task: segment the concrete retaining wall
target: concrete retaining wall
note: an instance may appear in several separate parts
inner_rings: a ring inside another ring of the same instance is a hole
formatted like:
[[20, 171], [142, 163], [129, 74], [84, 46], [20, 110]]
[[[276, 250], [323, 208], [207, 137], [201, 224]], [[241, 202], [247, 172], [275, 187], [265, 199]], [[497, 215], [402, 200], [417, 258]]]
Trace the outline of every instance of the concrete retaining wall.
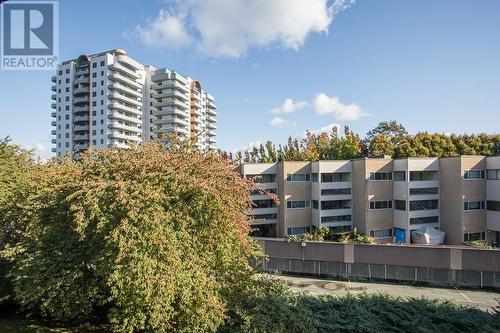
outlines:
[[264, 271], [324, 276], [339, 278], [362, 279], [370, 279], [457, 286], [500, 288], [500, 250], [476, 249], [467, 247], [449, 246], [429, 246], [385, 245], [378, 244], [370, 245], [312, 242], [298, 243], [276, 238], [257, 238], [268, 260], [263, 261], [260, 268]]

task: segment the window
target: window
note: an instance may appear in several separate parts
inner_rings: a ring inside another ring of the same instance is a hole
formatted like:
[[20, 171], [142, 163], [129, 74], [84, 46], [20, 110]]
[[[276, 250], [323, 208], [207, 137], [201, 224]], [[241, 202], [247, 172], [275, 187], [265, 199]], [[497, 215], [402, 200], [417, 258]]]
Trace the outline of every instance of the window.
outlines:
[[101, 61], [100, 64], [100, 66], [104, 66], [105, 65], [105, 61]]
[[392, 173], [390, 172], [370, 172], [370, 174], [369, 179], [373, 181], [373, 180], [378, 181], [383, 181], [392, 180]]
[[318, 173], [311, 173], [311, 181], [314, 182], [318, 182]]
[[70, 147], [69, 146], [69, 142], [66, 142], [65, 145], [66, 148]]
[[[96, 130], [92, 130], [92, 136], [95, 136], [96, 134]], [[94, 144], [95, 146], [95, 143]]]
[[500, 201], [487, 201], [487, 210], [496, 211], [500, 211]]
[[65, 133], [65, 138], [69, 138], [69, 133]]
[[468, 202], [464, 202], [464, 210], [468, 211], [469, 210], [484, 210], [485, 208], [485, 201], [472, 201]]
[[63, 71], [61, 70], [59, 70], [58, 75], [60, 75], [60, 77], [63, 73]]
[[97, 78], [97, 73], [93, 72], [95, 73], [92, 73], [92, 78]]
[[374, 230], [370, 231], [370, 236], [376, 238], [381, 238], [392, 237], [393, 233], [393, 230], [391, 229], [386, 229], [382, 230]]
[[474, 241], [485, 240], [485, 232], [478, 232], [474, 233], [464, 233], [464, 242]]
[[433, 194], [438, 194], [438, 188], [436, 187], [432, 187], [434, 188], [410, 188], [410, 195], [416, 195]]
[[69, 87], [66, 87], [65, 90], [66, 93], [70, 92], [69, 91]]
[[287, 174], [287, 182], [305, 182], [310, 181], [310, 174], [299, 173], [297, 174]]
[[258, 214], [253, 216], [253, 219], [256, 220], [270, 220], [277, 219], [277, 214], [275, 213], [273, 214]]
[[65, 116], [65, 120], [69, 120], [69, 116], [67, 113]]
[[321, 191], [321, 195], [338, 195], [342, 194], [346, 195], [351, 194], [351, 189], [349, 188], [338, 188], [334, 189], [322, 189]]
[[321, 223], [338, 222], [340, 222], [351, 221], [352, 217], [351, 215], [341, 215], [339, 216], [329, 216], [321, 217]]
[[69, 74], [70, 73], [70, 69], [66, 69], [66, 74]]
[[491, 170], [487, 170], [487, 179], [492, 180], [500, 180], [500, 169], [489, 169]]
[[399, 210], [406, 211], [406, 201], [402, 200], [394, 200], [394, 209]]
[[297, 227], [293, 228], [287, 228], [287, 234], [290, 235], [295, 235], [302, 234], [310, 232], [310, 227]]
[[385, 200], [383, 201], [370, 201], [370, 208], [371, 210], [384, 209], [392, 209], [392, 200]]
[[342, 174], [343, 173], [322, 173], [321, 176], [321, 182], [336, 182], [347, 181], [347, 179], [343, 179]]
[[97, 63], [93, 62], [95, 63], [92, 63], [92, 67], [95, 68], [97, 68]]
[[310, 202], [306, 200], [302, 201], [287, 201], [287, 208], [294, 209], [309, 208], [310, 206]]
[[260, 189], [255, 189], [250, 193], [253, 195], [266, 195], [268, 193], [276, 193], [276, 189], [264, 189], [266, 190]]
[[92, 82], [92, 87], [94, 87], [95, 88], [97, 83], [96, 82]]
[[410, 201], [410, 211], [425, 210], [439, 209], [438, 208], [438, 200], [418, 200], [416, 201]]
[[265, 199], [261, 200], [253, 200], [254, 209], [255, 208], [269, 208], [276, 207], [274, 200], [270, 199]]
[[96, 126], [96, 120], [93, 120], [92, 122], [92, 126]]
[[350, 209], [351, 207], [351, 201], [349, 200], [327, 200], [325, 201], [321, 201], [321, 210], [325, 210], [342, 209]]
[[96, 140], [92, 140], [92, 144], [95, 145], [96, 145]]
[[471, 180], [480, 179], [484, 179], [485, 177], [485, 170], [468, 170], [464, 171], [464, 179]]
[[419, 224], [434, 223], [438, 223], [439, 221], [438, 216], [431, 216], [429, 217], [424, 217], [410, 218], [410, 224]]
[[250, 175], [246, 175], [246, 179], [253, 179], [255, 183], [271, 183], [275, 182], [275, 174], [264, 174], [260, 175], [256, 174], [248, 174]]
[[319, 202], [316, 200], [312, 200], [312, 208], [317, 209], [319, 208]]
[[406, 172], [404, 171], [397, 171], [393, 172], [393, 180], [396, 181], [405, 181], [406, 176]]
[[96, 111], [92, 111], [92, 116], [96, 116]]
[[96, 97], [97, 95], [97, 94], [94, 90], [92, 93], [92, 97]]

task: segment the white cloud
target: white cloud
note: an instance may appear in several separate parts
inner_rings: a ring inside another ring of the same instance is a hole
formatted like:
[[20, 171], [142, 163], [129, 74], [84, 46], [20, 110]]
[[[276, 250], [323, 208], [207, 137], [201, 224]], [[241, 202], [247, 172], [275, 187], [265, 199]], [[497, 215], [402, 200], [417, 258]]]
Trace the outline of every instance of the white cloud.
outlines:
[[[340, 128], [340, 124], [332, 123], [332, 124], [325, 126], [315, 130], [309, 130], [310, 133], [317, 135], [324, 133], [330, 134], [331, 133], [333, 128], [337, 128], [337, 132]], [[305, 131], [303, 136], [305, 137], [307, 133]]]
[[181, 17], [175, 16], [163, 10], [160, 10], [158, 17], [154, 20], [147, 23], [145, 27], [138, 26], [137, 31], [140, 37], [145, 44], [170, 49], [175, 49], [185, 47], [190, 45], [192, 41], [190, 36]]
[[267, 47], [272, 45], [288, 49], [298, 50], [304, 43], [311, 33], [328, 33], [328, 29], [336, 14], [350, 6], [354, 0], [315, 0], [275, 0], [271, 1], [251, 0], [169, 0], [170, 7], [168, 12], [162, 9], [157, 19], [142, 26], [138, 27], [139, 34], [146, 43], [168, 48], [173, 46], [182, 47], [190, 45], [193, 41], [198, 51], [212, 57], [238, 57], [244, 54], [252, 47]]
[[282, 105], [278, 107], [271, 110], [272, 113], [277, 114], [283, 113], [285, 114], [294, 112], [303, 108], [307, 106], [308, 104], [307, 102], [303, 101], [298, 101], [294, 102], [292, 99], [288, 98], [282, 103]]
[[334, 118], [338, 120], [357, 120], [362, 117], [369, 115], [364, 112], [360, 106], [354, 103], [348, 105], [341, 103], [339, 97], [334, 96], [330, 97], [323, 93], [319, 93], [313, 100], [313, 106], [315, 110], [318, 115], [333, 114]]
[[295, 126], [296, 124], [296, 123], [278, 116], [275, 117], [268, 123], [272, 126], [280, 128], [282, 127]]
[[242, 152], [251, 150], [255, 147], [259, 148], [258, 147], [262, 144], [262, 141], [258, 141], [256, 142], [252, 142], [245, 146], [239, 148], [233, 149], [233, 153]]
[[34, 158], [39, 159], [43, 161], [46, 161], [55, 155], [51, 152], [50, 148], [48, 148], [42, 143], [36, 143], [32, 145], [21, 145], [22, 148], [31, 151]]

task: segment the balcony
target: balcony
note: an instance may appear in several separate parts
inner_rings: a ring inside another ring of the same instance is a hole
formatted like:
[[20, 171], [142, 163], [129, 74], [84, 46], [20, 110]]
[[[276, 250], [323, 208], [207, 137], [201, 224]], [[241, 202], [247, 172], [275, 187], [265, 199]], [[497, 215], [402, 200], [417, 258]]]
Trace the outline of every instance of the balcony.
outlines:
[[500, 232], [500, 211], [487, 210], [487, 229], [490, 230]]
[[51, 130], [51, 135], [56, 135], [56, 130]]
[[52, 144], [56, 144], [57, 140], [55, 139], [51, 139], [51, 142]]
[[89, 115], [77, 115], [73, 117], [73, 121], [74, 123], [85, 122], [89, 122], [90, 118]]
[[73, 129], [75, 133], [76, 132], [88, 132], [89, 130], [89, 125], [87, 124], [83, 124], [85, 125], [74, 125]]
[[189, 126], [189, 122], [186, 118], [172, 117], [162, 117], [162, 118], [157, 120], [156, 123], [159, 124], [173, 124], [183, 126]]
[[178, 99], [172, 98], [165, 98], [160, 101], [156, 102], [153, 103], [153, 106], [158, 108], [161, 107], [166, 107], [170, 106], [177, 107], [186, 110], [188, 110], [190, 105], [185, 102]]
[[55, 147], [53, 148], [51, 148], [51, 152], [55, 153], [57, 151]]
[[83, 150], [88, 149], [88, 143], [76, 143], [78, 144], [74, 144], [74, 146], [73, 146], [75, 150]]
[[207, 139], [207, 142], [210, 144], [215, 144], [217, 142], [215, 138], [216, 137], [210, 137], [210, 135]]
[[89, 113], [89, 107], [87, 106], [77, 106], [76, 108], [75, 106], [73, 112], [76, 113]]
[[74, 82], [75, 85], [80, 84], [89, 84], [90, 82], [90, 81], [89, 77], [85, 76], [80, 76], [76, 78]]
[[138, 91], [137, 88], [133, 89], [126, 86], [120, 83], [112, 83], [108, 85], [108, 87], [110, 90], [114, 90], [122, 92], [136, 97], [137, 98], [141, 98], [142, 96], [142, 92]]
[[207, 126], [210, 130], [216, 130], [217, 128], [218, 127], [214, 124], [216, 123], [209, 122]]
[[135, 135], [127, 135], [120, 133], [116, 131], [111, 132], [113, 133], [108, 133], [108, 138], [119, 139], [125, 140], [138, 142], [142, 142], [142, 139], [139, 137]]
[[56, 99], [57, 101], [57, 97], [56, 94], [52, 94], [51, 97], [51, 99], [55, 101]]
[[135, 117], [128, 116], [128, 115], [117, 112], [108, 112], [108, 118], [113, 119], [121, 120], [137, 124], [142, 124], [142, 120]]
[[108, 68], [113, 71], [123, 74], [127, 77], [135, 79], [139, 79], [140, 77], [140, 75], [135, 71], [128, 68], [124, 66], [119, 63], [116, 63], [108, 65]]
[[89, 135], [87, 134], [75, 134], [73, 139], [75, 140], [73, 141], [88, 141], [89, 139]]
[[114, 121], [109, 123], [108, 123], [107, 127], [110, 129], [119, 129], [123, 130], [140, 134], [142, 133], [142, 129], [137, 126], [139, 125], [135, 124], [131, 124], [129, 125], [122, 122]]
[[90, 89], [88, 88], [90, 87], [79, 87], [75, 89], [74, 89], [73, 93], [75, 94], [73, 95], [78, 95], [89, 94]]
[[216, 116], [217, 115], [217, 111], [216, 113], [215, 108], [211, 108], [209, 104], [209, 107], [207, 109], [207, 113], [212, 116]]
[[89, 97], [87, 96], [83, 96], [85, 97], [76, 97], [73, 99], [73, 103], [74, 105], [81, 104], [89, 104]]
[[214, 97], [211, 95], [207, 93], [206, 96], [207, 100], [212, 101], [210, 102], [214, 102]]
[[178, 115], [184, 117], [189, 117], [189, 112], [186, 110], [179, 109], [175, 108], [168, 108], [164, 109], [161, 109], [155, 112], [155, 116], [174, 115]]
[[127, 112], [137, 115], [142, 115], [142, 111], [136, 108], [130, 107], [124, 104], [117, 102], [113, 102], [109, 104], [108, 103], [108, 108], [111, 109], [121, 110]]
[[352, 215], [352, 208], [341, 208], [339, 209], [333, 209], [323, 210], [325, 209], [320, 210], [320, 217], [335, 216], [341, 216], [348, 215]]
[[56, 85], [52, 85], [51, 88], [52, 91], [55, 92], [57, 91], [57, 86]]
[[57, 82], [57, 78], [56, 75], [52, 75], [51, 78], [51, 82], [56, 83]]
[[153, 93], [153, 97], [156, 98], [177, 98], [187, 102], [189, 101], [189, 97], [188, 94], [179, 92], [178, 90], [174, 90], [166, 89], [167, 90], [163, 90], [160, 94], [159, 92]]
[[56, 109], [57, 107], [56, 103], [51, 103], [51, 107], [52, 109]]
[[108, 79], [112, 82], [116, 82], [114, 81], [120, 82], [127, 85], [131, 86], [137, 89], [141, 89], [142, 87], [142, 85], [138, 82], [127, 77], [119, 75], [108, 75]]
[[87, 68], [78, 68], [75, 73], [77, 75], [89, 75], [89, 69]]
[[51, 126], [56, 126], [56, 121], [52, 121], [51, 124]]
[[175, 81], [174, 82], [168, 81], [163, 81], [153, 85], [153, 89], [157, 90], [168, 89], [176, 89], [183, 92], [188, 93], [190, 92], [189, 88], [185, 85]]
[[276, 207], [270, 207], [268, 208], [253, 208], [252, 213], [254, 215], [271, 214], [277, 214], [278, 210], [278, 208]]
[[51, 115], [52, 118], [56, 118], [56, 112], [52, 112]]
[[277, 224], [278, 222], [278, 220], [276, 219], [258, 219], [254, 218], [254, 219], [250, 221], [251, 225], [253, 226], [262, 225], [273, 224]]
[[142, 102], [138, 100], [131, 97], [129, 97], [121, 93], [117, 92], [113, 92], [109, 94], [108, 93], [108, 98], [115, 100], [117, 100], [134, 105], [140, 107], [142, 107]]

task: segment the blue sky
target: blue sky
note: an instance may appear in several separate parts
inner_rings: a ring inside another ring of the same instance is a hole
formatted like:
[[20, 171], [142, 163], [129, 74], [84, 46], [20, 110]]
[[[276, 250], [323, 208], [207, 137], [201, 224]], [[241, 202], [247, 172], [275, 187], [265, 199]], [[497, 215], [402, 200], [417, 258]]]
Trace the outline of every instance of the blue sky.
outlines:
[[[206, 90], [215, 96], [218, 107], [218, 147], [229, 151], [269, 139], [283, 144], [289, 135], [301, 136], [306, 129], [317, 130], [332, 124], [347, 125], [362, 135], [382, 120], [398, 120], [412, 132], [423, 130], [450, 133], [500, 132], [500, 0], [467, 1], [463, 0], [417, 1], [383, 0], [332, 1], [320, 0], [276, 0], [264, 2], [255, 0], [217, 0], [158, 1], [154, 0], [89, 0], [85, 1], [61, 0], [60, 5], [60, 55], [62, 59], [74, 58], [81, 54], [120, 48], [142, 63], [171, 68], [202, 81]], [[51, 71], [0, 71], [0, 136], [10, 135], [14, 141], [29, 147], [36, 147], [43, 156], [50, 156], [50, 102]]]

